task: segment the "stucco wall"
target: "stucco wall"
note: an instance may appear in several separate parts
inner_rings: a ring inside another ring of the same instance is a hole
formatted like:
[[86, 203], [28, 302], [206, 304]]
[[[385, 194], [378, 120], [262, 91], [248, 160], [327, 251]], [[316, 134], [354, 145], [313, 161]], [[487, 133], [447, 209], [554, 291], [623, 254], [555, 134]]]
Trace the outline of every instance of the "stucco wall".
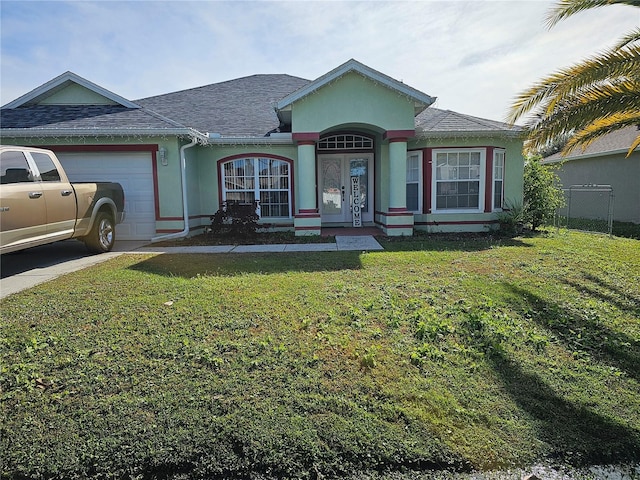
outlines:
[[[640, 223], [640, 153], [635, 153], [626, 159], [624, 153], [605, 156], [570, 160], [558, 164], [550, 164], [558, 167], [557, 173], [564, 189], [574, 185], [599, 184], [612, 186], [614, 195], [613, 214], [613, 219], [617, 221]], [[585, 218], [601, 218], [606, 215], [608, 202], [608, 193], [601, 193], [572, 192], [571, 216]]]
[[117, 105], [117, 103], [108, 99], [102, 95], [77, 84], [70, 84], [70, 85], [48, 97], [41, 100], [38, 104], [47, 105]]
[[339, 78], [333, 83], [326, 85], [315, 92], [295, 102], [292, 106], [292, 124], [294, 132], [322, 132], [347, 124], [374, 125], [381, 130], [414, 130], [414, 109], [413, 102], [401, 94], [390, 89], [354, 72], [350, 72]]

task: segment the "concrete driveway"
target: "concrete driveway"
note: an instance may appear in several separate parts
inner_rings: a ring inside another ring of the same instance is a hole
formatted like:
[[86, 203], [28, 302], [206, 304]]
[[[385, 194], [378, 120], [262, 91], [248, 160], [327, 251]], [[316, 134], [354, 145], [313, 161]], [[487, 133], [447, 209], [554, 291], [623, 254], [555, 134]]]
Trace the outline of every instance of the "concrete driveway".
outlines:
[[0, 256], [0, 299], [9, 295], [53, 279], [61, 275], [97, 264], [119, 255], [124, 252], [136, 250], [149, 242], [117, 241], [112, 252], [101, 254], [93, 254], [89, 253], [83, 243], [76, 240], [69, 240]]

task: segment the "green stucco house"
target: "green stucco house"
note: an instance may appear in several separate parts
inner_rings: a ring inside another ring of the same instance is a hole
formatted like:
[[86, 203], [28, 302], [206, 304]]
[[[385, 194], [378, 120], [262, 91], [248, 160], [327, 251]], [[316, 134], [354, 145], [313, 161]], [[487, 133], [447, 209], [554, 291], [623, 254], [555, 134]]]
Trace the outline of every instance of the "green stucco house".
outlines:
[[121, 182], [126, 192], [127, 221], [118, 227], [118, 238], [144, 240], [200, 234], [224, 201], [255, 202], [261, 221], [274, 228], [294, 230], [297, 235], [317, 235], [328, 226], [377, 226], [387, 235], [411, 235], [413, 231], [444, 232], [483, 231], [497, 226], [497, 217], [506, 201], [522, 202], [523, 157], [521, 128], [432, 107], [434, 98], [352, 59], [313, 81], [286, 75], [257, 75], [158, 96], [130, 101], [68, 71], [1, 108], [0, 134], [3, 144], [45, 146], [56, 152], [72, 180], [108, 180]]

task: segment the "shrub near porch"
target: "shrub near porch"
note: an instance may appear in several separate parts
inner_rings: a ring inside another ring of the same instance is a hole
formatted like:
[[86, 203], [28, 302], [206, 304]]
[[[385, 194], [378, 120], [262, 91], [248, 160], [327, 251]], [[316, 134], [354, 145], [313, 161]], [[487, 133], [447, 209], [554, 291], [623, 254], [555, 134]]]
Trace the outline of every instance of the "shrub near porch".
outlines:
[[550, 458], [579, 464], [640, 461], [640, 374], [640, 264], [637, 241], [573, 233], [503, 240], [486, 237], [442, 240], [431, 237], [385, 243], [385, 253], [338, 252], [272, 255], [185, 255], [125, 256], [3, 300], [0, 339], [0, 452], [2, 475], [36, 478], [89, 477], [206, 478], [212, 475], [281, 477], [358, 476], [358, 472], [490, 468], [529, 464]]

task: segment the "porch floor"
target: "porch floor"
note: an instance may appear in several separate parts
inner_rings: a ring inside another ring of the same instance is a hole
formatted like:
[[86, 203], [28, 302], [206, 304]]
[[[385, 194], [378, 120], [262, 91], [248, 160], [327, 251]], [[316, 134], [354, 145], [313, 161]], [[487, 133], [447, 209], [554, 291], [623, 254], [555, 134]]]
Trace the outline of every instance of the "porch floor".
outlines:
[[384, 235], [383, 231], [379, 228], [371, 226], [366, 227], [337, 227], [321, 228], [321, 236], [325, 237], [330, 236], [377, 236]]

